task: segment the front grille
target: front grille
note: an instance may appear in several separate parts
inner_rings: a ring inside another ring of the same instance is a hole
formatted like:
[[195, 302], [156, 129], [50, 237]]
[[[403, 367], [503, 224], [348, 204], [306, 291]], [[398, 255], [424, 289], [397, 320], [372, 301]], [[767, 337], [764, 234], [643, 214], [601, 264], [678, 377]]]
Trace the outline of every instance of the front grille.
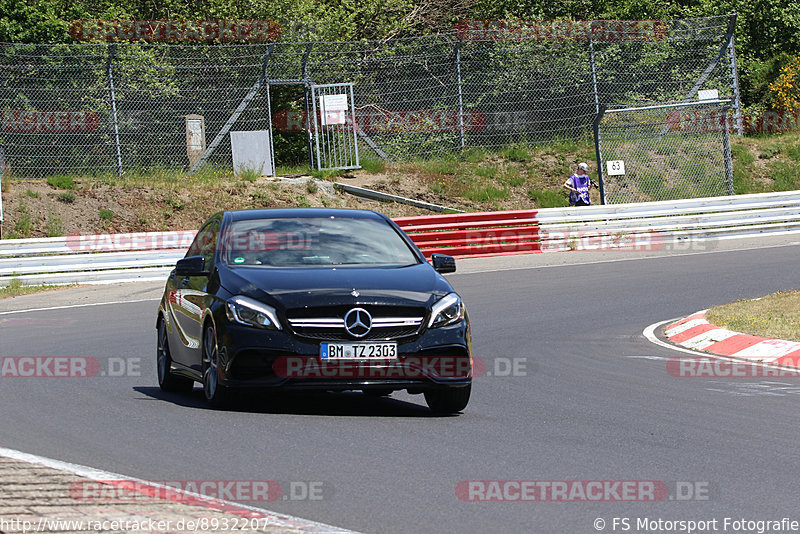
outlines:
[[300, 336], [310, 339], [328, 341], [372, 341], [381, 340], [386, 341], [415, 336], [419, 330], [419, 326], [413, 326], [411, 327], [374, 328], [365, 336], [357, 339], [349, 335], [343, 328], [337, 329], [301, 328], [294, 328], [295, 332]]
[[[311, 340], [334, 341], [388, 341], [414, 337], [419, 334], [422, 327], [425, 315], [425, 308], [366, 305], [357, 305], [329, 307], [296, 309], [287, 311], [287, 318], [293, 332], [299, 337]], [[362, 308], [369, 312], [372, 317], [372, 328], [368, 334], [362, 337], [354, 337], [345, 330], [344, 317], [354, 307]]]
[[355, 303], [354, 304], [323, 306], [319, 306], [296, 308], [291, 308], [286, 311], [287, 318], [291, 320], [298, 319], [323, 318], [335, 318], [342, 319], [347, 312], [356, 307], [365, 309], [374, 317], [423, 317], [426, 313], [426, 308], [423, 306], [399, 306], [380, 304], [369, 304]]

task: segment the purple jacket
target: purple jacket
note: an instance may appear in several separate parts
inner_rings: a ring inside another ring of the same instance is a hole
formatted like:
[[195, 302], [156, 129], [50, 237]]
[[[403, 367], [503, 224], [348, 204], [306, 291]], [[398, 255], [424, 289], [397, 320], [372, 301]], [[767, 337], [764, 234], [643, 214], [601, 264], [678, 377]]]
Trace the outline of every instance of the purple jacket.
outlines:
[[589, 176], [585, 174], [574, 174], [569, 177], [568, 182], [573, 188], [577, 189], [579, 193], [576, 193], [570, 190], [569, 197], [569, 201], [570, 205], [576, 205], [580, 199], [582, 201], [586, 204], [590, 204], [589, 188], [590, 182]]

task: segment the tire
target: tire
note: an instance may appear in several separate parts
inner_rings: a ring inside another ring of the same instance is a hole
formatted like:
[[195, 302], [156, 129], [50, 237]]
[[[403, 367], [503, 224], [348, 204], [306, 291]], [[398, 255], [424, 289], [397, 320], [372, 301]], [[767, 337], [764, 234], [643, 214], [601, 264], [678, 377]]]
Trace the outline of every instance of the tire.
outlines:
[[390, 396], [393, 391], [394, 390], [386, 388], [384, 389], [365, 389], [361, 391], [365, 396], [372, 397], [385, 397]]
[[182, 377], [171, 373], [172, 361], [168, 343], [166, 326], [162, 317], [158, 322], [157, 337], [157, 373], [159, 386], [162, 391], [167, 392], [171, 392], [188, 393], [193, 389], [194, 381], [188, 378]]
[[443, 388], [424, 392], [424, 396], [427, 404], [431, 410], [436, 413], [449, 414], [463, 411], [468, 404], [471, 392], [471, 384], [465, 387]]
[[224, 408], [228, 406], [230, 402], [230, 393], [229, 389], [219, 383], [218, 358], [219, 354], [214, 324], [210, 324], [203, 330], [202, 363], [203, 372], [202, 375], [204, 396], [209, 405], [215, 408]]

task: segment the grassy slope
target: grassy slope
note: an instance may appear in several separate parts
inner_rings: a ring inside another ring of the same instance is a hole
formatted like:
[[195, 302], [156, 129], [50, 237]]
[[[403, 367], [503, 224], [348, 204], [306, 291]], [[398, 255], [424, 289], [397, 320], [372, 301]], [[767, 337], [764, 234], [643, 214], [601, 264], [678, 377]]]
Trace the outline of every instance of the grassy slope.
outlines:
[[[2, 238], [57, 236], [78, 232], [126, 232], [194, 228], [211, 213], [220, 209], [301, 206], [329, 206], [362, 207], [381, 210], [392, 216], [426, 213], [422, 210], [401, 205], [376, 204], [340, 194], [331, 197], [314, 184], [287, 185], [250, 175], [234, 176], [227, 170], [208, 168], [192, 177], [176, 171], [157, 170], [146, 173], [130, 173], [123, 177], [52, 177], [45, 181], [3, 180], [4, 219], [2, 229]], [[591, 140], [580, 143], [566, 142], [535, 146], [509, 146], [493, 152], [472, 148], [459, 157], [390, 165], [372, 160], [363, 161], [364, 169], [353, 173], [315, 174], [318, 179], [333, 179], [469, 211], [483, 211], [562, 206], [567, 204], [563, 183], [578, 161], [588, 161], [593, 167], [594, 149]], [[732, 140], [734, 160], [734, 188], [737, 194], [800, 189], [800, 131], [776, 135], [736, 138]], [[279, 174], [301, 173], [301, 169], [279, 169]]]

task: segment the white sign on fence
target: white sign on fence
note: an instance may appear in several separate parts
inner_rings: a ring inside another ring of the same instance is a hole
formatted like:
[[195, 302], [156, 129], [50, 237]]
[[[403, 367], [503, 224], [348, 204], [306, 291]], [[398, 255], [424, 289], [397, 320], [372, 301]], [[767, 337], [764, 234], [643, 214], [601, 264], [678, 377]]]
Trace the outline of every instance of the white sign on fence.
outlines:
[[710, 89], [706, 90], [699, 90], [697, 94], [698, 100], [715, 100], [719, 99], [719, 91], [716, 89]]
[[607, 175], [612, 176], [617, 176], [625, 174], [625, 165], [623, 160], [616, 160], [612, 161], [607, 161]]
[[320, 95], [321, 125], [325, 126], [345, 123], [345, 113], [348, 109], [348, 94], [333, 94], [331, 95]]

